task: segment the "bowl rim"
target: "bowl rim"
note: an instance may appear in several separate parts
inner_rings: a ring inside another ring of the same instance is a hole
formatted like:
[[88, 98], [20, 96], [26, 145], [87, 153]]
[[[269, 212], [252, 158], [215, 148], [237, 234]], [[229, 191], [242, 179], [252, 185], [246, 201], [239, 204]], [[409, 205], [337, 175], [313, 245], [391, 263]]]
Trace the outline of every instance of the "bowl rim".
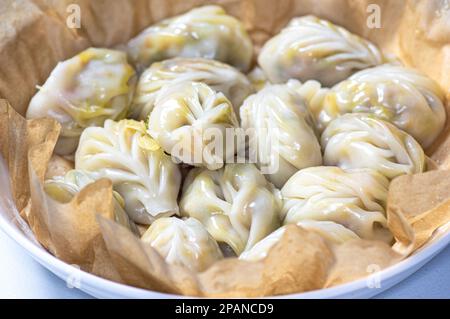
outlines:
[[[3, 214], [0, 214], [0, 229], [4, 231], [10, 238], [31, 254], [33, 258], [50, 271], [55, 272], [46, 265], [50, 265], [58, 270], [58, 277], [67, 277], [74, 271], [75, 267], [57, 258], [37, 243], [26, 237], [22, 230], [12, 225]], [[110, 295], [115, 294], [131, 298], [199, 298], [197, 297], [165, 293], [137, 287], [115, 282], [92, 274], [81, 270], [77, 270], [80, 281], [85, 287], [92, 288], [101, 287], [101, 291], [107, 291]], [[423, 264], [447, 246], [450, 242], [450, 226], [440, 237], [430, 242], [413, 254], [403, 260], [380, 271], [379, 276], [380, 281], [386, 281], [417, 265]], [[336, 297], [363, 289], [369, 289], [367, 285], [367, 276], [354, 281], [328, 288], [296, 293], [265, 297], [268, 298], [332, 298]], [[83, 289], [80, 289], [91, 295], [91, 294]]]

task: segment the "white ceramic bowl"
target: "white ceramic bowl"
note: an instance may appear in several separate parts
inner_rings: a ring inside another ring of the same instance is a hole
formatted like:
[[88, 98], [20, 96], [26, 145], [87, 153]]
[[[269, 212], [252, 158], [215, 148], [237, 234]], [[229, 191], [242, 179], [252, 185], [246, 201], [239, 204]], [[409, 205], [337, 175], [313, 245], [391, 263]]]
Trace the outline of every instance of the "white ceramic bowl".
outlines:
[[[11, 197], [7, 172], [3, 161], [0, 155], [0, 228], [27, 251], [38, 262], [56, 275], [70, 284], [95, 297], [102, 298], [180, 298], [184, 296], [173, 295], [141, 289], [113, 282], [82, 271], [58, 259], [46, 251], [36, 240], [28, 225], [21, 219]], [[398, 283], [412, 274], [429, 261], [450, 243], [450, 227], [441, 227], [434, 235], [432, 240], [414, 254], [405, 260], [379, 272], [369, 279], [362, 279], [331, 288], [282, 296], [276, 298], [368, 298], [380, 293]]]

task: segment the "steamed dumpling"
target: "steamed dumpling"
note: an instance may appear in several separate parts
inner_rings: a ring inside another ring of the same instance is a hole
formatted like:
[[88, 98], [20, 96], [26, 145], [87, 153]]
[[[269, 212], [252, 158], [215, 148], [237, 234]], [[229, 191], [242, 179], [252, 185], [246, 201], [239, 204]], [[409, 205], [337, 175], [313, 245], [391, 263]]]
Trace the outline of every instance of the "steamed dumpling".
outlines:
[[146, 133], [145, 123], [132, 120], [123, 120], [116, 122], [108, 119], [103, 127], [91, 127], [86, 129], [81, 136], [80, 143], [75, 156], [75, 165], [77, 169], [81, 169], [109, 179], [113, 182], [114, 189], [124, 198], [125, 209], [134, 221], [143, 224], [150, 224], [157, 217], [174, 215], [178, 213], [177, 198], [181, 181], [181, 175], [178, 167], [162, 149], [157, 142]]
[[322, 136], [322, 146], [324, 150], [324, 161], [325, 165], [339, 166], [344, 169], [355, 168], [370, 168], [378, 171], [390, 179], [403, 174], [411, 174], [423, 172], [425, 169], [425, 155], [423, 149], [415, 139], [392, 124], [377, 118], [370, 114], [355, 113], [343, 115], [332, 121], [325, 130]]
[[347, 78], [356, 71], [381, 64], [383, 61], [383, 57], [379, 50], [370, 42], [356, 35], [352, 34], [343, 28], [313, 16], [305, 16], [299, 18], [295, 18], [278, 34], [265, 43], [261, 50], [258, 59], [259, 64], [272, 83], [281, 83], [291, 79], [298, 79], [304, 81], [311, 79], [315, 79], [326, 86], [331, 86]]
[[59, 63], [52, 72], [47, 80], [31, 100], [26, 114], [26, 118], [52, 117], [62, 125], [62, 130], [54, 152], [60, 155], [71, 155], [76, 149], [79, 138], [84, 128], [91, 126], [102, 126], [106, 119], [121, 119], [126, 115], [131, 102], [135, 81], [135, 73], [133, 69], [127, 62], [126, 54], [122, 52], [108, 49], [90, 48], [67, 60]]
[[[360, 238], [360, 237], [346, 227], [336, 223], [328, 221], [322, 221], [307, 220], [296, 223], [297, 225], [307, 230], [316, 232], [328, 240], [333, 244], [341, 244], [347, 241]], [[266, 258], [269, 252], [281, 239], [287, 227], [283, 226], [278, 229], [257, 243], [250, 249], [242, 253], [238, 258], [245, 261], [255, 262]]]
[[142, 241], [149, 244], [160, 253], [167, 263], [184, 266], [193, 271], [202, 271], [206, 269], [215, 262], [223, 258], [221, 251], [218, 245], [205, 228], [196, 218], [181, 219], [174, 217], [166, 217], [155, 220], [142, 237]]
[[323, 108], [319, 116], [319, 121], [324, 127], [333, 119], [345, 113], [356, 112], [371, 113], [380, 118], [394, 124], [414, 137], [424, 147], [429, 146], [443, 129], [446, 117], [443, 101], [445, 97], [444, 93], [436, 82], [415, 70], [399, 66], [383, 65], [356, 73], [347, 80], [337, 84], [325, 98]]
[[193, 169], [185, 180], [180, 205], [181, 215], [197, 218], [206, 228], [216, 241], [228, 244], [238, 256], [242, 251], [250, 249], [255, 244], [280, 226], [279, 210], [281, 206], [281, 200], [279, 192], [264, 177], [253, 164], [228, 164], [220, 170], [212, 171], [202, 168]]
[[322, 165], [322, 159], [320, 145], [314, 131], [314, 121], [304, 98], [296, 92], [296, 86], [301, 84], [294, 80], [282, 85], [266, 85], [262, 90], [246, 99], [240, 111], [242, 127], [250, 137], [249, 146], [250, 156], [255, 156], [259, 167], [267, 174], [267, 178], [278, 187], [282, 187], [289, 177], [300, 169], [311, 166]]
[[[92, 183], [97, 179], [95, 175], [79, 170], [70, 170], [63, 176], [55, 176], [50, 179], [44, 181], [44, 189], [49, 196], [60, 203], [67, 203], [71, 201], [77, 193], [81, 191], [86, 186]], [[138, 232], [136, 226], [129, 218], [124, 209], [124, 200], [117, 192], [113, 192], [114, 200], [114, 215], [115, 221], [131, 230], [132, 231], [137, 234]]]
[[247, 71], [252, 60], [253, 46], [250, 38], [241, 22], [226, 13], [221, 7], [212, 5], [193, 9], [186, 13], [162, 21], [147, 28], [134, 38], [129, 41], [127, 51], [134, 64], [141, 70], [154, 62], [176, 57], [185, 57], [194, 58], [198, 57], [217, 60], [234, 66], [242, 71]]
[[295, 224], [306, 221], [329, 221], [337, 223], [347, 228], [363, 239], [374, 239], [390, 241], [392, 237], [387, 228], [387, 221], [385, 215], [385, 208], [387, 199], [389, 180], [381, 174], [373, 170], [367, 169], [352, 169], [344, 170], [339, 167], [312, 167], [301, 170], [291, 177], [284, 186], [281, 191], [283, 198], [283, 207], [282, 212], [285, 224]]
[[227, 145], [226, 136], [226, 130], [238, 128], [239, 124], [230, 101], [222, 93], [214, 91], [207, 84], [196, 82], [183, 82], [164, 87], [158, 95], [154, 108], [149, 117], [148, 126], [148, 132], [161, 146], [164, 150], [175, 158], [187, 164], [198, 166], [205, 166], [211, 169], [221, 168], [227, 159], [234, 157], [236, 145]]
[[244, 99], [254, 91], [248, 78], [236, 69], [226, 64], [212, 60], [200, 58], [175, 58], [160, 62], [154, 63], [141, 75], [137, 87], [132, 107], [132, 116], [141, 120], [146, 120], [153, 108], [155, 103], [156, 97], [164, 85], [173, 85], [182, 82], [191, 81], [204, 83], [210, 86], [214, 90], [223, 93], [231, 102], [237, 112]]
[[[322, 87], [322, 86], [318, 81], [314, 80], [309, 80], [303, 83], [296, 80], [289, 80], [287, 83], [290, 87], [296, 91], [300, 96], [304, 98], [307, 103], [308, 108], [315, 120], [319, 118], [319, 114], [322, 110], [325, 99], [328, 94], [330, 89]], [[322, 131], [320, 122], [316, 120], [315, 123], [315, 127], [321, 131]]]

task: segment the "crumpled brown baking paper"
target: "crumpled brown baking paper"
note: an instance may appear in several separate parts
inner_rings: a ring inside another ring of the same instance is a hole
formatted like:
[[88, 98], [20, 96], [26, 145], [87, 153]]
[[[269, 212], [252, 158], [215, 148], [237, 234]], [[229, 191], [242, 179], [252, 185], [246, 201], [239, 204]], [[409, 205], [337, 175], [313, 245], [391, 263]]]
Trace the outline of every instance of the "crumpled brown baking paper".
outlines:
[[[438, 228], [450, 221], [450, 124], [427, 153], [436, 164], [433, 171], [395, 179], [390, 186], [387, 212], [389, 226], [397, 241], [392, 247], [380, 242], [356, 240], [335, 246], [317, 234], [290, 224], [280, 241], [271, 250], [264, 260], [252, 263], [230, 258], [219, 261], [202, 273], [194, 273], [182, 267], [168, 265], [154, 249], [145, 245], [129, 231], [113, 221], [111, 182], [100, 180], [88, 186], [66, 205], [50, 200], [43, 190], [42, 183], [45, 178], [61, 174], [73, 167], [73, 162], [51, 154], [59, 132], [59, 126], [55, 121], [47, 119], [27, 121], [22, 117], [37, 84], [42, 84], [58, 61], [67, 59], [88, 46], [114, 47], [125, 42], [151, 23], [207, 3], [220, 4], [231, 14], [240, 18], [249, 31], [258, 51], [262, 43], [278, 31], [294, 16], [314, 14], [332, 21], [376, 43], [384, 52], [396, 54], [405, 64], [418, 68], [440, 83], [450, 98], [450, 11], [440, 0], [322, 0], [223, 0], [213, 1], [191, 0], [118, 0], [114, 1], [64, 0], [5, 0], [0, 3], [0, 96], [7, 100], [0, 100], [0, 149], [9, 169], [13, 199], [41, 244], [60, 259], [103, 277], [136, 286], [169, 293], [213, 297], [250, 297], [279, 295], [330, 287], [370, 275], [374, 264], [381, 270], [406, 257], [427, 242]], [[68, 4], [79, 4], [81, 11], [81, 28], [72, 30], [66, 26]], [[368, 28], [368, 4], [376, 4], [381, 11], [381, 28]]]
[[120, 281], [120, 278], [111, 263], [96, 219], [98, 215], [114, 220], [112, 193], [112, 183], [108, 180], [104, 179], [90, 185], [85, 188], [67, 204], [58, 203], [46, 195], [43, 187], [43, 183], [46, 172], [51, 175], [70, 169], [70, 163], [63, 159], [52, 156], [53, 150], [60, 131], [60, 125], [53, 119], [26, 120], [21, 116], [4, 100], [0, 100], [0, 132], [2, 139], [0, 144], [2, 156], [8, 164], [10, 175], [12, 195], [18, 209], [26, 220], [39, 242], [57, 257], [84, 270], [95, 273], [104, 277]]

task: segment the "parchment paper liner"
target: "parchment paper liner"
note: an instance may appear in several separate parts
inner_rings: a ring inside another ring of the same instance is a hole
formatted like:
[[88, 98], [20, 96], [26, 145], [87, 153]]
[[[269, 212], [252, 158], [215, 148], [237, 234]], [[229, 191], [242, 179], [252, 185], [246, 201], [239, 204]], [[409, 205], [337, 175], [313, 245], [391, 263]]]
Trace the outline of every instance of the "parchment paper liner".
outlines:
[[[196, 274], [182, 267], [167, 265], [154, 249], [144, 245], [127, 230], [113, 221], [112, 206], [112, 186], [109, 180], [100, 180], [88, 186], [68, 204], [57, 203], [46, 196], [42, 184], [44, 178], [63, 172], [71, 168], [71, 163], [51, 155], [60, 127], [55, 121], [47, 119], [26, 121], [15, 110], [23, 115], [30, 98], [35, 92], [35, 85], [44, 81], [57, 62], [66, 59], [87, 46], [115, 46], [125, 41], [152, 22], [187, 10], [197, 5], [214, 2], [223, 5], [228, 12], [239, 17], [247, 27], [257, 47], [288, 22], [291, 17], [313, 13], [340, 24], [378, 44], [383, 50], [397, 54], [404, 63], [417, 67], [439, 82], [448, 94], [450, 86], [450, 69], [448, 45], [450, 41], [449, 11], [442, 11], [438, 1], [374, 1], [328, 0], [318, 2], [305, 0], [257, 1], [170, 1], [170, 7], [166, 1], [120, 0], [109, 3], [81, 1], [16, 1], [8, 0], [1, 3], [0, 54], [0, 95], [8, 100], [15, 109], [10, 108], [6, 100], [0, 100], [0, 147], [9, 169], [13, 199], [41, 244], [53, 254], [66, 262], [103, 277], [136, 286], [170, 293], [212, 297], [252, 297], [285, 294], [329, 287], [366, 276], [372, 272], [373, 266], [382, 269], [404, 258], [421, 246], [431, 237], [436, 229], [450, 221], [450, 156], [449, 125], [428, 153], [438, 166], [438, 170], [412, 176], [403, 176], [394, 180], [390, 187], [387, 213], [389, 226], [398, 241], [392, 248], [380, 242], [356, 240], [337, 246], [330, 244], [317, 234], [293, 225], [289, 226], [280, 242], [275, 245], [265, 260], [253, 263], [230, 258], [218, 262], [202, 273]], [[82, 14], [81, 29], [70, 29], [65, 26], [66, 10], [68, 3], [79, 3]], [[382, 29], [369, 29], [366, 24], [368, 3], [378, 4], [383, 15]]]

